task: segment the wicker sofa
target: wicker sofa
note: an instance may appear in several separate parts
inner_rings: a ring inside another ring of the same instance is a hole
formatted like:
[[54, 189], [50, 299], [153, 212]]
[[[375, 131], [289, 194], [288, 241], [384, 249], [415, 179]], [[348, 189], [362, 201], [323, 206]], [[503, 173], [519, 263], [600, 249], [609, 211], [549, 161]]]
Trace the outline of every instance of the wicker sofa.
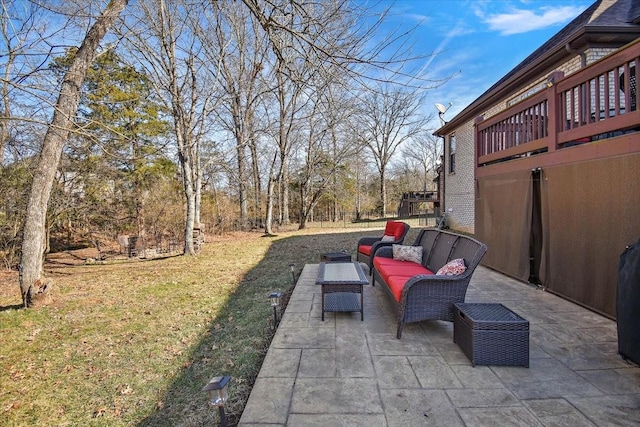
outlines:
[[[372, 285], [381, 284], [396, 302], [398, 314], [397, 339], [401, 338], [404, 323], [435, 319], [454, 322], [454, 303], [463, 303], [472, 274], [487, 250], [486, 245], [470, 237], [446, 231], [434, 229], [422, 229], [412, 246], [387, 246], [377, 249], [374, 255], [372, 275]], [[399, 255], [406, 249], [416, 257], [421, 250], [420, 263], [408, 260]], [[456, 263], [460, 264], [460, 259], [464, 260], [464, 267], [458, 266], [458, 271], [449, 268]], [[394, 249], [396, 249], [396, 258], [394, 258]], [[453, 272], [460, 274], [449, 275]]]

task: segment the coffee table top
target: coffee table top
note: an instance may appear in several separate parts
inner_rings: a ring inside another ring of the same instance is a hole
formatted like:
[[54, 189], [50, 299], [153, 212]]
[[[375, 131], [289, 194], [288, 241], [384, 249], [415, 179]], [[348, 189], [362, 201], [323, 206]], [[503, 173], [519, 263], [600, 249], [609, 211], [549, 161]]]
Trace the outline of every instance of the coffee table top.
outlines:
[[320, 262], [316, 284], [321, 285], [327, 285], [336, 284], [347, 285], [351, 284], [356, 285], [365, 285], [369, 283], [369, 281], [358, 262], [328, 262], [330, 263]]

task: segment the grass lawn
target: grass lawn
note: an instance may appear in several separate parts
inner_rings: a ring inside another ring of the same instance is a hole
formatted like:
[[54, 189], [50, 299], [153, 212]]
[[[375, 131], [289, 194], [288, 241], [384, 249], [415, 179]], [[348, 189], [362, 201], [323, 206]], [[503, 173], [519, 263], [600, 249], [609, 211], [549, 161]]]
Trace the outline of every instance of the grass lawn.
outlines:
[[[178, 256], [145, 260], [109, 260], [103, 264], [90, 264], [76, 254], [51, 254], [46, 265], [46, 276], [53, 282], [53, 301], [49, 305], [27, 310], [22, 309], [16, 273], [2, 272], [0, 278], [0, 426], [190, 426], [217, 425], [217, 411], [207, 407], [205, 394], [201, 390], [211, 377], [224, 374], [232, 377], [227, 412], [231, 426], [238, 421], [273, 334], [272, 327], [273, 312], [266, 298], [272, 290], [289, 291], [292, 287], [292, 278], [288, 265], [295, 262], [297, 275], [306, 263], [318, 263], [320, 253], [344, 249], [354, 254], [357, 238], [367, 235], [379, 235], [380, 230], [324, 228], [282, 233], [273, 237], [263, 237], [258, 233], [237, 233], [209, 238], [198, 257]], [[406, 242], [412, 242], [415, 235], [409, 234]]]

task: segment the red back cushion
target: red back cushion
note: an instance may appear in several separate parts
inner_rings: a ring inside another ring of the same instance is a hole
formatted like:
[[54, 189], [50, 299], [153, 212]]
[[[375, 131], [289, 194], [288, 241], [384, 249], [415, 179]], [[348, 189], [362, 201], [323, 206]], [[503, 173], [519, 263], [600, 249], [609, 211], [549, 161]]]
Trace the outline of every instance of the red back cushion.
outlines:
[[400, 239], [404, 233], [404, 223], [396, 221], [387, 221], [385, 228], [384, 235], [392, 235], [394, 236], [396, 241]]

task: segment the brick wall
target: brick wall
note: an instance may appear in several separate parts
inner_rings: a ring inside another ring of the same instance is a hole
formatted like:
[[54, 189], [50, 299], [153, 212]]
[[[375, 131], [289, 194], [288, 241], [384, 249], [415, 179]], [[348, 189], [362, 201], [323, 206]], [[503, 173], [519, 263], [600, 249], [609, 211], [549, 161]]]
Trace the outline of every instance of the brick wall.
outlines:
[[[457, 230], [473, 233], [474, 229], [474, 205], [475, 201], [474, 168], [474, 124], [470, 122], [457, 129], [455, 133], [457, 146], [456, 151], [456, 169], [454, 173], [450, 173], [447, 165], [446, 173], [445, 196], [445, 208], [447, 212], [450, 226]], [[445, 158], [449, 159], [449, 154], [448, 137], [445, 146]]]

